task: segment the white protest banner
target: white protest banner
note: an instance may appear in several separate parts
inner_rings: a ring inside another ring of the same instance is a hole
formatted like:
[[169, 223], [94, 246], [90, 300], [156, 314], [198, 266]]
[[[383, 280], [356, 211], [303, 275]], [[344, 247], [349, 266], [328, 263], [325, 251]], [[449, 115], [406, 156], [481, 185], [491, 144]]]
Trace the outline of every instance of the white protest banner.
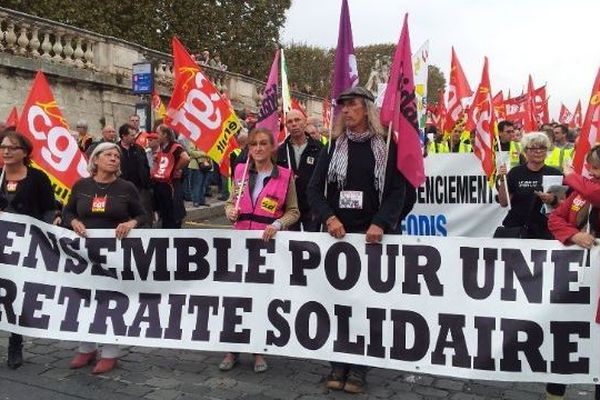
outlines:
[[[127, 239], [117, 240], [111, 230], [88, 230], [89, 237], [83, 240], [69, 231], [21, 216], [2, 213], [0, 221], [0, 329], [31, 336], [130, 345], [217, 351], [234, 351], [338, 361], [400, 370], [477, 379], [571, 383], [593, 383], [600, 377], [600, 358], [596, 357], [600, 331], [594, 320], [598, 295], [599, 268], [584, 267], [585, 250], [565, 247], [555, 241], [421, 237], [387, 235], [382, 244], [365, 244], [363, 235], [347, 235], [343, 242], [323, 233], [279, 232], [275, 240], [263, 242], [258, 231], [208, 230], [133, 230]], [[590, 263], [597, 267], [598, 259], [595, 250]]]
[[427, 93], [428, 68], [429, 66], [429, 40], [426, 40], [416, 52], [412, 55], [413, 69], [415, 89], [415, 93], [417, 108], [419, 128], [422, 132], [424, 130], [426, 123]]
[[481, 163], [473, 153], [453, 153], [451, 154], [429, 154], [425, 159], [425, 171], [427, 179], [423, 185], [417, 189], [417, 202], [412, 211], [402, 222], [402, 232], [409, 235], [434, 236], [450, 236], [491, 237], [506, 215], [507, 210], [500, 207], [496, 200], [496, 191], [488, 185], [486, 177], [481, 168]]

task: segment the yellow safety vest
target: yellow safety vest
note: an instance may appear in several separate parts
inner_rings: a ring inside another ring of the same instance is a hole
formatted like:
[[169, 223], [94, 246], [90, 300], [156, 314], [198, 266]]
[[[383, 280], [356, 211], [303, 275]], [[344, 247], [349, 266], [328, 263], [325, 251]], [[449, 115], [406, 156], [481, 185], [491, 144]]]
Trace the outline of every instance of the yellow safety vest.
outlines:
[[567, 158], [573, 158], [574, 149], [565, 148], [553, 147], [552, 151], [549, 152], [545, 160], [545, 165], [553, 167], [558, 169], [562, 172], [564, 163]]
[[449, 153], [449, 148], [447, 142], [443, 139], [440, 143], [433, 141], [428, 143], [428, 154], [441, 153]]
[[518, 166], [520, 163], [520, 156], [522, 151], [521, 144], [518, 142], [512, 141], [510, 142], [509, 155], [509, 159], [510, 165], [511, 167]]
[[324, 135], [321, 135], [320, 142], [325, 146], [327, 145], [328, 141], [328, 137]]

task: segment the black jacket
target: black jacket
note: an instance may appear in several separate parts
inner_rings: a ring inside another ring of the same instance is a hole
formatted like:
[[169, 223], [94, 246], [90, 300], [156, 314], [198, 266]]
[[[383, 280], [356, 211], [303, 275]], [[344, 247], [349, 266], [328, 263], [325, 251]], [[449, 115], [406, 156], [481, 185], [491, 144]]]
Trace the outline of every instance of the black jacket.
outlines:
[[[312, 175], [317, 163], [323, 147], [322, 143], [318, 142], [307, 135], [307, 144], [301, 156], [299, 165], [296, 165], [294, 154], [290, 136], [279, 147], [277, 153], [277, 164], [288, 169], [290, 166], [296, 177], [295, 182], [298, 200], [298, 207], [302, 213], [307, 212], [310, 208], [307, 196], [307, 188]], [[288, 165], [288, 153], [290, 158]]]
[[383, 229], [385, 233], [394, 233], [404, 206], [407, 182], [403, 175], [396, 169], [396, 146], [394, 141], [391, 142], [386, 170], [385, 182], [381, 205], [374, 183], [374, 158], [369, 141], [362, 143], [348, 142], [348, 168], [345, 189], [363, 192], [363, 208], [359, 210], [355, 209], [343, 209], [339, 207], [340, 189], [331, 182], [327, 184], [327, 195], [324, 196], [325, 184], [332, 155], [335, 148], [335, 141], [333, 141], [329, 152], [324, 148], [322, 152], [308, 187], [307, 193], [311, 209], [317, 212], [323, 223], [330, 217], [334, 215], [341, 221], [348, 233], [364, 233], [372, 223]]
[[121, 152], [121, 178], [128, 181], [132, 182], [137, 189], [146, 189], [150, 187], [150, 171], [148, 163], [148, 159], [146, 153], [142, 147], [134, 143], [127, 150], [119, 141], [119, 145]]
[[[52, 211], [57, 211], [58, 208], [55, 200], [54, 193], [50, 180], [44, 172], [36, 168], [28, 167], [27, 175], [18, 185], [13, 200], [9, 203], [15, 213], [27, 215], [37, 219], [42, 220]], [[5, 199], [5, 180], [2, 184], [1, 196]]]

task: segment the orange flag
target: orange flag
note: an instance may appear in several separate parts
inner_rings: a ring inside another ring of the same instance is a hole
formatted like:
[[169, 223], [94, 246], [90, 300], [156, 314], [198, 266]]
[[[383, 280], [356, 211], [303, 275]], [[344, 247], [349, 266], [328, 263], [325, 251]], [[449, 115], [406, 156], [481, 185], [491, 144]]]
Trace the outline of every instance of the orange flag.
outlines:
[[212, 159], [219, 164], [221, 171], [229, 171], [229, 154], [235, 147], [234, 137], [241, 128], [240, 122], [230, 104], [207, 78], [178, 39], [174, 37], [172, 41], [175, 80], [173, 93], [167, 109], [165, 120], [166, 124], [195, 143], [196, 147], [206, 153]]
[[89, 175], [87, 168], [87, 162], [85, 157], [78, 147], [76, 139], [72, 136], [52, 94], [46, 77], [42, 72], [38, 71], [22, 111], [17, 130], [26, 136], [33, 143], [32, 166], [38, 168], [46, 173], [50, 179], [53, 186], [56, 198], [64, 204], [68, 201], [71, 189], [78, 180]]
[[576, 147], [573, 163], [576, 174], [577, 173], [582, 175], [585, 158], [592, 146], [599, 142], [600, 118], [600, 69], [599, 69], [596, 76], [589, 102], [585, 118], [582, 125], [580, 135]]
[[18, 115], [17, 108], [13, 107], [4, 124], [8, 127], [16, 127], [18, 124]]
[[470, 109], [470, 119], [474, 122], [474, 126], [476, 133], [473, 148], [474, 154], [479, 158], [490, 185], [494, 184], [496, 165], [495, 160], [494, 143], [495, 115], [491, 92], [491, 88], [488, 70], [488, 60], [485, 56], [481, 80]]
[[469, 85], [459, 60], [453, 47], [452, 48], [452, 52], [450, 78], [447, 108], [447, 114], [445, 126], [446, 133], [452, 132], [456, 124], [464, 118], [465, 109], [463, 106], [463, 100], [469, 98], [473, 93]]

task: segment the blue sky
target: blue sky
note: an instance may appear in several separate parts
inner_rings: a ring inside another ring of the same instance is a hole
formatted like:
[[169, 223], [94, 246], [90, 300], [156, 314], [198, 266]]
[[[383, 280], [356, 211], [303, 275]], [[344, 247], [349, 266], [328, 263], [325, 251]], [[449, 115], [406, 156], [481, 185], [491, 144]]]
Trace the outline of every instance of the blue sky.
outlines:
[[[355, 46], [379, 43], [397, 43], [404, 13], [408, 11], [412, 50], [416, 50], [425, 40], [430, 39], [430, 61], [441, 68], [447, 79], [450, 66], [451, 45], [455, 47], [472, 89], [478, 86], [484, 55], [489, 57], [492, 90], [519, 93], [526, 87], [528, 74], [532, 74], [536, 87], [547, 81], [551, 116], [557, 118], [561, 100], [573, 112], [577, 100], [581, 99], [585, 111], [595, 76], [600, 66], [600, 22], [600, 1], [596, 0], [478, 0], [348, 0]], [[293, 0], [282, 35], [283, 43], [297, 42], [332, 48], [336, 43], [341, 0]]]

